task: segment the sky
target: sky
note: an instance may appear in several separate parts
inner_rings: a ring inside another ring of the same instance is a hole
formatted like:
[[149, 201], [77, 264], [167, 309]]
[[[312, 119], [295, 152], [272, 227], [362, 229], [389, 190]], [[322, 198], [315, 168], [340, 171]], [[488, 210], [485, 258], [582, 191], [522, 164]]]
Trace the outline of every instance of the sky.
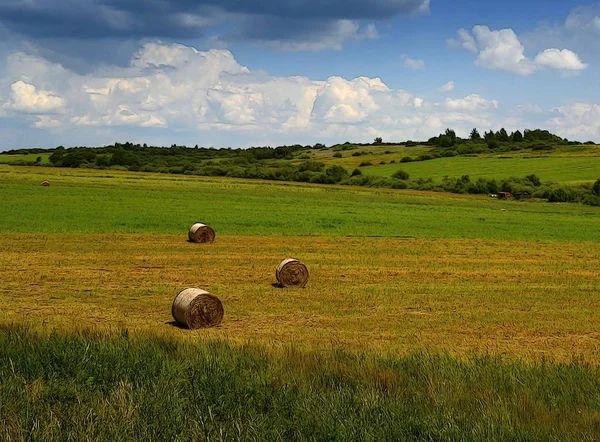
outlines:
[[451, 128], [465, 138], [474, 127], [482, 131], [544, 128], [569, 139], [600, 142], [600, 2], [557, 0], [266, 0], [0, 0], [0, 150], [37, 147], [98, 146], [128, 141], [142, 144], [228, 147], [353, 142], [424, 140]]

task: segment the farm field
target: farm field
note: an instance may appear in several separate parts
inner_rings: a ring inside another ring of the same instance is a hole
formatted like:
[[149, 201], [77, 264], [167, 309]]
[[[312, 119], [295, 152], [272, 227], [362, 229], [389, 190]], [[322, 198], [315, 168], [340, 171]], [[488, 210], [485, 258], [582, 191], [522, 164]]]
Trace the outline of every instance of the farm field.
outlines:
[[539, 177], [543, 183], [549, 181], [574, 184], [593, 181], [597, 180], [600, 169], [600, 147], [582, 148], [582, 152], [571, 152], [543, 153], [529, 152], [525, 153], [511, 152], [493, 155], [461, 156], [442, 158], [426, 161], [395, 164], [376, 165], [360, 168], [364, 174], [379, 176], [389, 176], [401, 169], [409, 173], [412, 178], [431, 178], [438, 183], [446, 176], [455, 178], [465, 175], [469, 175], [471, 179], [483, 178], [500, 180], [512, 177], [522, 177], [533, 174]]
[[[600, 432], [600, 385], [597, 360], [600, 355], [600, 247], [600, 208], [572, 204], [502, 201], [481, 197], [405, 191], [94, 170], [4, 166], [0, 166], [0, 281], [0, 324], [0, 440], [65, 438], [63, 422], [71, 422], [72, 434], [109, 439], [111, 434], [137, 439], [173, 440], [332, 439], [373, 440], [468, 439], [594, 440]], [[220, 328], [189, 332], [172, 325], [171, 303], [178, 290], [191, 285], [206, 289], [224, 301], [225, 317]], [[307, 289], [275, 288], [275, 266], [288, 255], [300, 258], [312, 274]], [[206, 222], [218, 231], [215, 244], [193, 244], [186, 242], [187, 228], [196, 221]], [[39, 186], [43, 179], [51, 180], [51, 187]]]

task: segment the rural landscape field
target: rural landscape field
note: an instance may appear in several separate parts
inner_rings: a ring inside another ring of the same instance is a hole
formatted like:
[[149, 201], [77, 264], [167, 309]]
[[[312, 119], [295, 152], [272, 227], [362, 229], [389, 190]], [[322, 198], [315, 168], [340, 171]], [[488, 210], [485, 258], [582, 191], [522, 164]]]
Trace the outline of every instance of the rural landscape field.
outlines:
[[468, 0], [148, 0], [0, 0], [0, 442], [600, 442], [600, 0]]
[[[337, 439], [373, 440], [436, 439], [595, 440], [600, 432], [600, 331], [600, 247], [600, 208], [579, 203], [500, 200], [484, 195], [138, 172], [20, 165], [24, 157], [0, 154], [1, 242], [2, 259], [0, 301], [3, 308], [0, 354], [0, 412], [2, 440], [64, 438], [66, 420], [72, 437], [174, 440]], [[222, 300], [226, 314], [220, 327], [193, 331], [177, 327], [171, 315], [171, 304], [177, 292], [186, 287], [201, 287]], [[310, 279], [306, 288], [278, 288], [274, 268], [286, 257], [297, 257], [309, 267]], [[186, 242], [188, 228], [198, 220], [213, 227], [218, 235], [213, 245]], [[560, 182], [587, 182], [565, 174], [551, 177]], [[597, 146], [586, 147], [592, 163]]]

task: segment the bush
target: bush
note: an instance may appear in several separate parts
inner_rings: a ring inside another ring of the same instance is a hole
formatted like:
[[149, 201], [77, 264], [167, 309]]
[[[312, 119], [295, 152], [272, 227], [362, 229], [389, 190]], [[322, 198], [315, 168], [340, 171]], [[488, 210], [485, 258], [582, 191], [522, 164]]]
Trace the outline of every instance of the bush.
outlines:
[[373, 164], [369, 161], [364, 161], [359, 164], [359, 167], [372, 166]]
[[362, 171], [358, 170], [360, 169], [357, 169], [357, 168], [353, 170], [351, 174], [351, 177], [358, 176], [362, 175]]
[[394, 178], [400, 180], [405, 180], [405, 181], [409, 179], [409, 175], [406, 171], [402, 170], [398, 170], [391, 176]]
[[414, 161], [412, 157], [407, 156], [403, 157], [400, 161], [400, 163], [405, 163]]
[[592, 191], [596, 196], [600, 196], [600, 179], [598, 179], [594, 184], [592, 190]]
[[343, 157], [342, 153], [338, 152], [337, 152], [333, 154], [333, 157], [336, 158], [341, 158]]

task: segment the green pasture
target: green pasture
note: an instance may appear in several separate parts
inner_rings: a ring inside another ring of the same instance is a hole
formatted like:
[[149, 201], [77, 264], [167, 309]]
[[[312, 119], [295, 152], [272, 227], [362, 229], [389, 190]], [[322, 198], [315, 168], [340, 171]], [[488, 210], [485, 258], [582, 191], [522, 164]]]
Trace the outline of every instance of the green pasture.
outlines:
[[596, 155], [583, 156], [549, 155], [514, 155], [510, 153], [491, 156], [461, 156], [441, 158], [427, 161], [369, 166], [360, 168], [363, 174], [388, 177], [400, 169], [404, 170], [410, 174], [411, 179], [424, 178], [431, 178], [438, 183], [446, 176], [453, 178], [458, 178], [464, 175], [469, 175], [472, 180], [483, 178], [500, 180], [515, 177], [524, 177], [531, 174], [538, 176], [542, 182], [577, 183], [594, 181], [600, 178], [600, 148]]
[[43, 153], [37, 154], [32, 153], [28, 154], [0, 154], [0, 164], [23, 163], [28, 163], [35, 162], [38, 157], [41, 157], [41, 161], [40, 164], [49, 164], [49, 159], [51, 154], [47, 153]]
[[[207, 222], [223, 234], [243, 235], [375, 236], [386, 237], [511, 239], [533, 240], [600, 241], [600, 209], [576, 204], [553, 204], [538, 202], [499, 201], [484, 197], [458, 196], [436, 193], [413, 193], [406, 191], [244, 180], [91, 170], [0, 166], [0, 232], [95, 232], [135, 232], [176, 233], [185, 232], [191, 223], [198, 221]], [[40, 182], [46, 179], [51, 181], [51, 187], [41, 187]]]

